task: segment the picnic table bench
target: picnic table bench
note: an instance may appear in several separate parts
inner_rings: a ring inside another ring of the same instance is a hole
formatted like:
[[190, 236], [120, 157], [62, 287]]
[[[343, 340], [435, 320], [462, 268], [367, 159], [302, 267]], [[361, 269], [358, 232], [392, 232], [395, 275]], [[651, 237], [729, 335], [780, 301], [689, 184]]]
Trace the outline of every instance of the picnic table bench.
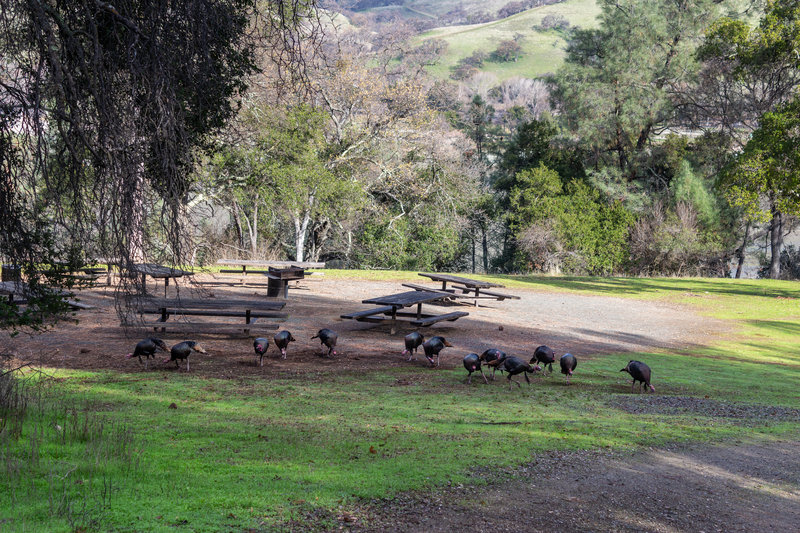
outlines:
[[[454, 321], [469, 314], [465, 312], [456, 312], [436, 315], [422, 313], [422, 304], [440, 301], [448, 298], [451, 294], [440, 291], [419, 291], [416, 290], [363, 300], [363, 304], [371, 304], [380, 306], [347, 314], [340, 315], [341, 318], [373, 323], [380, 323], [389, 322], [391, 326], [391, 334], [395, 334], [398, 317], [411, 317], [410, 324], [421, 327], [426, 327], [442, 321]], [[416, 311], [401, 311], [401, 309], [415, 306], [417, 307]]]
[[[141, 322], [142, 326], [155, 331], [178, 330], [199, 333], [222, 333], [231, 331], [242, 332], [246, 335], [253, 331], [277, 330], [278, 323], [286, 319], [289, 315], [279, 311], [285, 306], [284, 302], [256, 300], [176, 299], [153, 299], [142, 302], [138, 309], [140, 315], [158, 315], [156, 320]], [[185, 317], [187, 316], [201, 316], [235, 318], [244, 318], [243, 322], [215, 322], [199, 321], [191, 322], [183, 319], [169, 320], [173, 317]], [[264, 319], [272, 319], [266, 323]]]
[[[474, 300], [474, 304], [477, 308], [479, 299], [492, 299], [500, 301], [507, 299], [520, 299], [519, 296], [511, 295], [488, 290], [492, 288], [501, 288], [504, 286], [495, 283], [476, 280], [448, 274], [441, 274], [419, 273], [420, 276], [427, 277], [434, 281], [442, 282], [441, 291], [447, 292], [451, 292], [454, 298], [463, 298]], [[426, 287], [412, 284], [403, 284], [406, 286], [412, 287], [416, 290], [432, 290]], [[446, 288], [449, 282], [452, 288]], [[457, 294], [459, 290], [461, 294]]]

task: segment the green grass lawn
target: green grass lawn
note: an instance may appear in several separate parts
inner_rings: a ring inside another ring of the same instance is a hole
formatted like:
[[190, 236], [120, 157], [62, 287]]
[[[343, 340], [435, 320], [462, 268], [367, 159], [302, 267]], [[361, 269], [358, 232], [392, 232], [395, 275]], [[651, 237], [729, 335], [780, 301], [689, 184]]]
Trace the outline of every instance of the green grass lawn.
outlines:
[[[131, 374], [47, 370], [58, 378], [59, 404], [48, 404], [39, 415], [47, 423], [27, 424], [18, 440], [0, 440], [3, 467], [21, 474], [0, 480], [0, 529], [11, 531], [58, 531], [99, 530], [122, 531], [234, 531], [293, 523], [301, 529], [308, 515], [335, 525], [337, 511], [363, 498], [387, 498], [399, 492], [426, 490], [451, 482], [482, 483], [470, 473], [478, 466], [513, 466], [534, 460], [547, 461], [547, 450], [608, 448], [624, 450], [679, 441], [709, 441], [756, 436], [766, 439], [798, 434], [798, 420], [772, 416], [747, 421], [706, 412], [630, 410], [625, 406], [643, 406], [657, 398], [679, 397], [758, 410], [765, 406], [800, 409], [800, 287], [797, 283], [749, 280], [516, 277], [487, 277], [512, 287], [647, 299], [692, 306], [702, 314], [731, 322], [732, 335], [678, 353], [602, 354], [581, 358], [571, 387], [564, 386], [561, 376], [533, 379], [533, 385], [509, 390], [501, 376], [487, 387], [478, 377], [467, 387], [464, 370], [437, 370], [415, 367], [355, 373], [322, 372], [268, 379], [242, 377], [236, 380], [211, 379], [189, 374], [156, 372]], [[79, 436], [60, 439], [53, 413], [65, 404], [84, 405], [117, 428], [101, 443]], [[630, 395], [627, 375], [618, 372], [631, 357], [646, 361], [652, 368], [657, 395]], [[422, 279], [412, 272], [330, 271], [325, 276], [393, 280]], [[135, 454], [116, 453], [114, 443], [128, 443]], [[60, 501], [72, 502], [71, 510], [59, 505]], [[36, 462], [30, 444], [37, 443]]]

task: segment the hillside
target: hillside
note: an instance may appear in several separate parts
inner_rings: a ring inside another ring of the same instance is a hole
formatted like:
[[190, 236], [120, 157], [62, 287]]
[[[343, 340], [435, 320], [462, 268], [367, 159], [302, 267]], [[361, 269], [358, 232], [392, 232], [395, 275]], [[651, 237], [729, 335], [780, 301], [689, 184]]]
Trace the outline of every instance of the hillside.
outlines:
[[[533, 28], [539, 25], [544, 17], [551, 14], [564, 16], [571, 26], [592, 27], [597, 26], [597, 17], [600, 12], [596, 0], [568, 0], [567, 2], [531, 9], [505, 19], [488, 23], [468, 26], [454, 26], [437, 28], [420, 35], [420, 39], [436, 38], [445, 40], [448, 44], [447, 53], [439, 64], [431, 68], [430, 72], [438, 77], [447, 78], [458, 61], [478, 50], [484, 51], [488, 54], [495, 50], [499, 42], [511, 39], [517, 34], [523, 34], [524, 38], [521, 42], [524, 54], [518, 61], [502, 63], [489, 61], [485, 62], [482, 71], [495, 73], [501, 81], [516, 76], [533, 78], [556, 70], [563, 61], [565, 42], [562, 34], [554, 30], [540, 31]], [[485, 2], [487, 10], [491, 2]]]

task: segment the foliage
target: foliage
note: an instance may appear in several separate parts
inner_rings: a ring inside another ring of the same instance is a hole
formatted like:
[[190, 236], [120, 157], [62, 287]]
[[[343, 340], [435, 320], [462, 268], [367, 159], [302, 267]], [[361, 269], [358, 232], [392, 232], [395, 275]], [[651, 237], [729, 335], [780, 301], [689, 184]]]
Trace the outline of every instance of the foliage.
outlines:
[[507, 62], [511, 61], [516, 62], [523, 54], [522, 46], [515, 40], [504, 40], [499, 43], [496, 49], [492, 52], [491, 57], [494, 61]]
[[[517, 184], [510, 193], [512, 226], [523, 243], [528, 242], [529, 266], [541, 268], [546, 265], [571, 273], [609, 274], [619, 269], [628, 256], [628, 233], [634, 217], [620, 202], [608, 204], [601, 196], [599, 191], [580, 181], [571, 181], [563, 188], [558, 174], [541, 164], [536, 169], [524, 171], [517, 176]], [[530, 229], [551, 238], [548, 252], [557, 256], [542, 256], [542, 237], [536, 238]]]
[[630, 258], [630, 268], [633, 273], [646, 276], [666, 275], [727, 276], [726, 258], [717, 234], [712, 231], [704, 230], [698, 220], [698, 213], [691, 203], [680, 201], [676, 204], [667, 206], [659, 201], [639, 217], [631, 229]]
[[[314, 49], [319, 28], [315, 21], [315, 0], [282, 0], [266, 3], [249, 0], [192, 0], [170, 3], [169, 9], [156, 0], [121, 0], [111, 3], [92, 0], [69, 2], [0, 2], [0, 54], [2, 58], [0, 132], [0, 252], [10, 263], [22, 265], [28, 280], [45, 287], [52, 282], [36, 273], [67, 261], [75, 268], [100, 255], [126, 268], [150, 254], [163, 256], [173, 264], [185, 264], [187, 258], [186, 209], [197, 150], [205, 146], [210, 134], [220, 129], [235, 111], [235, 102], [255, 64], [256, 47], [283, 69], [284, 79], [302, 77], [302, 59]], [[122, 290], [133, 292], [135, 279], [119, 276]], [[302, 51], [299, 46], [300, 39], [307, 39]]]
[[[759, 128], [754, 132], [741, 154], [725, 171], [721, 177], [721, 183], [725, 187], [731, 203], [744, 209], [751, 217], [765, 221], [772, 216], [774, 208], [782, 213], [799, 215], [800, 209], [800, 144], [800, 100], [794, 100], [763, 115]], [[767, 197], [770, 201], [766, 210], [761, 200]]]
[[420, 220], [404, 218], [397, 220], [393, 219], [367, 222], [358, 238], [359, 242], [354, 259], [363, 268], [387, 268], [395, 270], [431, 270], [438, 271], [445, 270], [456, 258], [461, 251], [458, 229], [446, 220], [436, 217], [426, 218]]
[[689, 82], [697, 66], [693, 56], [694, 46], [715, 12], [713, 0], [660, 0], [651, 2], [602, 0], [599, 30], [574, 30], [569, 43], [566, 62], [555, 77], [553, 96], [569, 128], [576, 134], [587, 151], [591, 165], [615, 166], [631, 180], [639, 177], [636, 159], [649, 145], [657, 132], [675, 121], [675, 111], [671, 97], [671, 89]]
[[[780, 261], [780, 278], [787, 280], [796, 280], [800, 279], [800, 248], [792, 245], [787, 245], [781, 250]], [[763, 262], [758, 272], [759, 278], [768, 278], [770, 274], [770, 264]]]

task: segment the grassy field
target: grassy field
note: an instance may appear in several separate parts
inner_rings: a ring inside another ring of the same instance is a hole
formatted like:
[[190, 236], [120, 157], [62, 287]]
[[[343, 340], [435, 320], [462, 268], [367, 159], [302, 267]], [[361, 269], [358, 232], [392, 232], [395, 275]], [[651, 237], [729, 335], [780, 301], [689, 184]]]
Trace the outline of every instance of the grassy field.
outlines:
[[[656, 300], [689, 305], [703, 314], [732, 322], [733, 332], [729, 337], [679, 353], [636, 354], [653, 368], [657, 396], [630, 395], [626, 375], [618, 373], [632, 354], [600, 354], [580, 360], [573, 386], [565, 387], [560, 377], [534, 379], [534, 385], [508, 391], [503, 378], [487, 386], [475, 380], [468, 388], [463, 369], [434, 371], [416, 367], [360, 373], [326, 372], [284, 376], [270, 381], [244, 376], [235, 380], [220, 380], [182, 373], [121, 373], [45, 370], [58, 381], [47, 386], [58, 402], [47, 402], [27, 420], [16, 440], [1, 432], [0, 454], [5, 472], [13, 473], [0, 481], [0, 527], [5, 531], [68, 531], [91, 530], [132, 531], [226, 531], [279, 526], [291, 523], [299, 528], [337, 524], [337, 515], [362, 499], [385, 498], [402, 491], [428, 490], [447, 483], [481, 483], [472, 473], [477, 466], [509, 466], [545, 459], [547, 450], [608, 448], [626, 450], [678, 441], [716, 441], [728, 438], [797, 436], [800, 423], [777, 416], [727, 417], [725, 409], [770, 413], [768, 406], [800, 408], [796, 385], [800, 376], [800, 288], [796, 283], [751, 280], [492, 277], [507, 286]], [[624, 408], [658, 398], [689, 399], [712, 406], [706, 411], [663, 410], [652, 412]], [[326, 271], [326, 277], [396, 280], [419, 279], [415, 273]], [[84, 406], [72, 412], [80, 422], [70, 425], [67, 406]], [[89, 419], [94, 430], [78, 431]]]
[[430, 72], [438, 77], [447, 78], [459, 60], [479, 50], [489, 54], [496, 49], [499, 42], [511, 39], [518, 33], [525, 36], [521, 44], [524, 54], [518, 61], [501, 63], [489, 61], [485, 62], [482, 70], [497, 75], [501, 81], [516, 76], [532, 78], [556, 71], [563, 61], [565, 42], [562, 35], [554, 31], [539, 31], [534, 29], [547, 14], [560, 14], [570, 22], [571, 26], [592, 27], [597, 26], [597, 16], [600, 12], [595, 0], [568, 0], [567, 2], [531, 9], [508, 18], [484, 24], [465, 26], [454, 26], [435, 29], [423, 34], [420, 39], [435, 38], [445, 40], [448, 44], [447, 52], [440, 63], [430, 68]]

